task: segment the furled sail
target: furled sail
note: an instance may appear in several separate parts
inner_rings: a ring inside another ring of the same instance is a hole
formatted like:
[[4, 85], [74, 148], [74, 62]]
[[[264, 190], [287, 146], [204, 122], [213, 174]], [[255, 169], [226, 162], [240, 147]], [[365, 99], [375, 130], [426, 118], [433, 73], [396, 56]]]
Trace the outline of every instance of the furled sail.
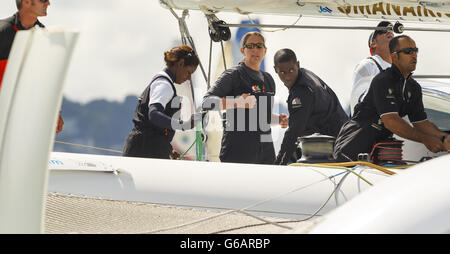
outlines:
[[176, 9], [200, 10], [206, 13], [229, 12], [234, 12], [242, 14], [248, 14], [252, 13], [261, 14], [292, 15], [301, 16], [327, 17], [365, 19], [383, 19], [409, 21], [417, 22], [450, 23], [450, 1], [429, 1], [407, 0], [379, 0], [375, 1], [349, 0], [321, 1], [279, 0], [261, 0], [257, 1], [251, 0], [160, 0], [161, 4], [166, 7]]

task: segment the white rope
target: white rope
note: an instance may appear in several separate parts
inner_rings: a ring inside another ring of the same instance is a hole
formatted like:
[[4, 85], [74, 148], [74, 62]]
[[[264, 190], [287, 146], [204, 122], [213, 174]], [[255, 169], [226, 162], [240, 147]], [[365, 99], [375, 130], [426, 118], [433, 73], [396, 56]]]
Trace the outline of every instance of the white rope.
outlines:
[[[155, 230], [145, 232], [142, 234], [147, 234], [158, 233], [170, 230], [177, 229], [188, 226], [196, 224], [202, 222], [214, 219], [215, 218], [221, 217], [232, 213], [245, 211], [249, 209], [257, 206], [271, 201], [279, 198], [286, 195], [299, 191], [319, 183], [325, 181], [329, 179], [329, 177], [320, 180], [316, 182], [309, 184], [303, 186], [295, 189], [288, 192], [275, 197], [271, 198], [261, 201], [240, 209], [235, 209], [211, 216], [201, 219], [173, 226]], [[285, 228], [284, 226], [278, 225], [279, 226], [283, 228]]]
[[[347, 172], [344, 176], [335, 187], [334, 189], [323, 204], [319, 207], [316, 211], [306, 218], [301, 220], [293, 220], [278, 222], [270, 222], [270, 224], [275, 224], [281, 227], [280, 223], [294, 223], [303, 222], [309, 220], [318, 214], [328, 203], [332, 197], [340, 187], [346, 178], [350, 173], [351, 172]], [[248, 225], [236, 228], [215, 232], [212, 234], [219, 233], [223, 233], [229, 231], [240, 229], [253, 227], [258, 226], [266, 225], [267, 223], [265, 224], [260, 224]], [[328, 178], [332, 178], [334, 176], [332, 176]], [[289, 227], [288, 227], [286, 228], [293, 229]]]
[[[201, 219], [186, 223], [169, 227], [146, 232], [146, 234], [155, 233], [176, 229], [196, 224], [202, 222], [210, 220], [233, 213], [242, 213], [248, 215], [250, 215], [247, 211], [252, 208], [279, 198], [296, 192], [312, 186], [327, 180], [331, 179], [341, 174], [337, 174], [328, 177], [328, 176], [314, 183], [308, 184], [285, 193], [278, 196], [261, 201], [241, 209], [233, 209], [220, 214]], [[291, 229], [290, 227], [286, 227], [280, 224], [283, 223], [293, 223], [306, 221], [316, 216], [328, 203], [333, 196], [340, 188], [344, 181], [350, 173], [354, 173], [352, 171], [347, 169], [347, 171], [343, 178], [337, 184], [332, 181], [335, 187], [329, 196], [323, 204], [313, 213], [306, 218], [301, 220], [292, 220], [280, 222], [271, 222], [259, 217], [252, 215], [251, 216], [266, 223], [260, 224], [250, 225], [232, 229], [221, 231], [215, 233], [219, 233], [237, 229], [250, 227], [255, 226], [265, 225], [269, 223], [276, 226], [287, 229]], [[360, 178], [362, 177], [358, 174], [354, 174]], [[372, 185], [371, 182], [367, 184]]]
[[122, 151], [115, 150], [103, 148], [96, 147], [92, 146], [77, 144], [75, 144], [67, 142], [59, 141], [55, 141], [55, 143], [60, 144], [73, 146], [78, 147], [92, 149], [103, 151], [111, 152], [116, 153], [122, 154]]

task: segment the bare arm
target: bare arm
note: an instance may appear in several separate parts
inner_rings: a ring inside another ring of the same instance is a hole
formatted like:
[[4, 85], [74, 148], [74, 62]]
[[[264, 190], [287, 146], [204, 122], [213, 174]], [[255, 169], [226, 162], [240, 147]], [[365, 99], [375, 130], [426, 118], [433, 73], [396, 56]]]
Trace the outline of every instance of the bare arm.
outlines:
[[413, 123], [414, 128], [416, 128], [423, 132], [423, 133], [436, 137], [440, 139], [443, 138], [441, 137], [447, 134], [443, 132], [438, 129], [434, 124], [427, 120], [419, 122], [416, 123]]
[[[432, 152], [446, 151], [447, 150], [442, 142], [441, 143], [440, 137], [427, 133], [422, 130], [423, 126], [417, 128], [416, 125], [421, 123], [416, 123], [413, 127], [404, 120], [396, 113], [391, 113], [380, 116], [386, 128], [395, 134], [406, 139], [407, 139], [422, 143]], [[427, 125], [426, 129], [431, 128]]]

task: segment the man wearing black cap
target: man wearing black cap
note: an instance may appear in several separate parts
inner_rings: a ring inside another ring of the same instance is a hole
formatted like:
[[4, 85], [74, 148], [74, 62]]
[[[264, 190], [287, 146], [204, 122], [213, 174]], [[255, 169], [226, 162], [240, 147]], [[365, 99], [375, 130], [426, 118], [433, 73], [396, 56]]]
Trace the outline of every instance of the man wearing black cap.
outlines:
[[384, 70], [391, 66], [392, 62], [389, 50], [389, 41], [393, 38], [392, 25], [389, 21], [381, 21], [377, 27], [387, 29], [376, 30], [372, 32], [369, 38], [368, 44], [371, 56], [364, 59], [356, 66], [353, 76], [353, 86], [350, 101], [351, 113], [353, 116], [354, 110], [354, 106], [361, 100], [368, 89], [372, 78], [382, 70]]
[[[0, 20], [0, 90], [4, 73], [5, 72], [9, 56], [16, 33], [21, 30], [28, 30], [36, 26], [43, 28], [45, 27], [38, 19], [38, 17], [47, 16], [47, 9], [50, 4], [50, 0], [15, 0], [18, 11], [12, 16], [8, 18]], [[61, 132], [64, 124], [63, 118], [62, 118], [60, 113], [59, 117], [56, 132], [57, 133]]]

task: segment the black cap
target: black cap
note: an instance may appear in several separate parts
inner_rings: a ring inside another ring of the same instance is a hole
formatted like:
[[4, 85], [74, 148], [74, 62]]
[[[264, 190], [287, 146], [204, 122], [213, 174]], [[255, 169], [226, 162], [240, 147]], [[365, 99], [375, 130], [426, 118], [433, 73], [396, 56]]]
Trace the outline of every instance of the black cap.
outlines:
[[[371, 34], [369, 38], [368, 45], [370, 47], [371, 42], [375, 39], [377, 35], [386, 33], [387, 30], [382, 29], [384, 30], [376, 30], [373, 32]], [[387, 21], [382, 21], [376, 26], [379, 27], [391, 27], [388, 30], [392, 31], [393, 26], [391, 22]]]

